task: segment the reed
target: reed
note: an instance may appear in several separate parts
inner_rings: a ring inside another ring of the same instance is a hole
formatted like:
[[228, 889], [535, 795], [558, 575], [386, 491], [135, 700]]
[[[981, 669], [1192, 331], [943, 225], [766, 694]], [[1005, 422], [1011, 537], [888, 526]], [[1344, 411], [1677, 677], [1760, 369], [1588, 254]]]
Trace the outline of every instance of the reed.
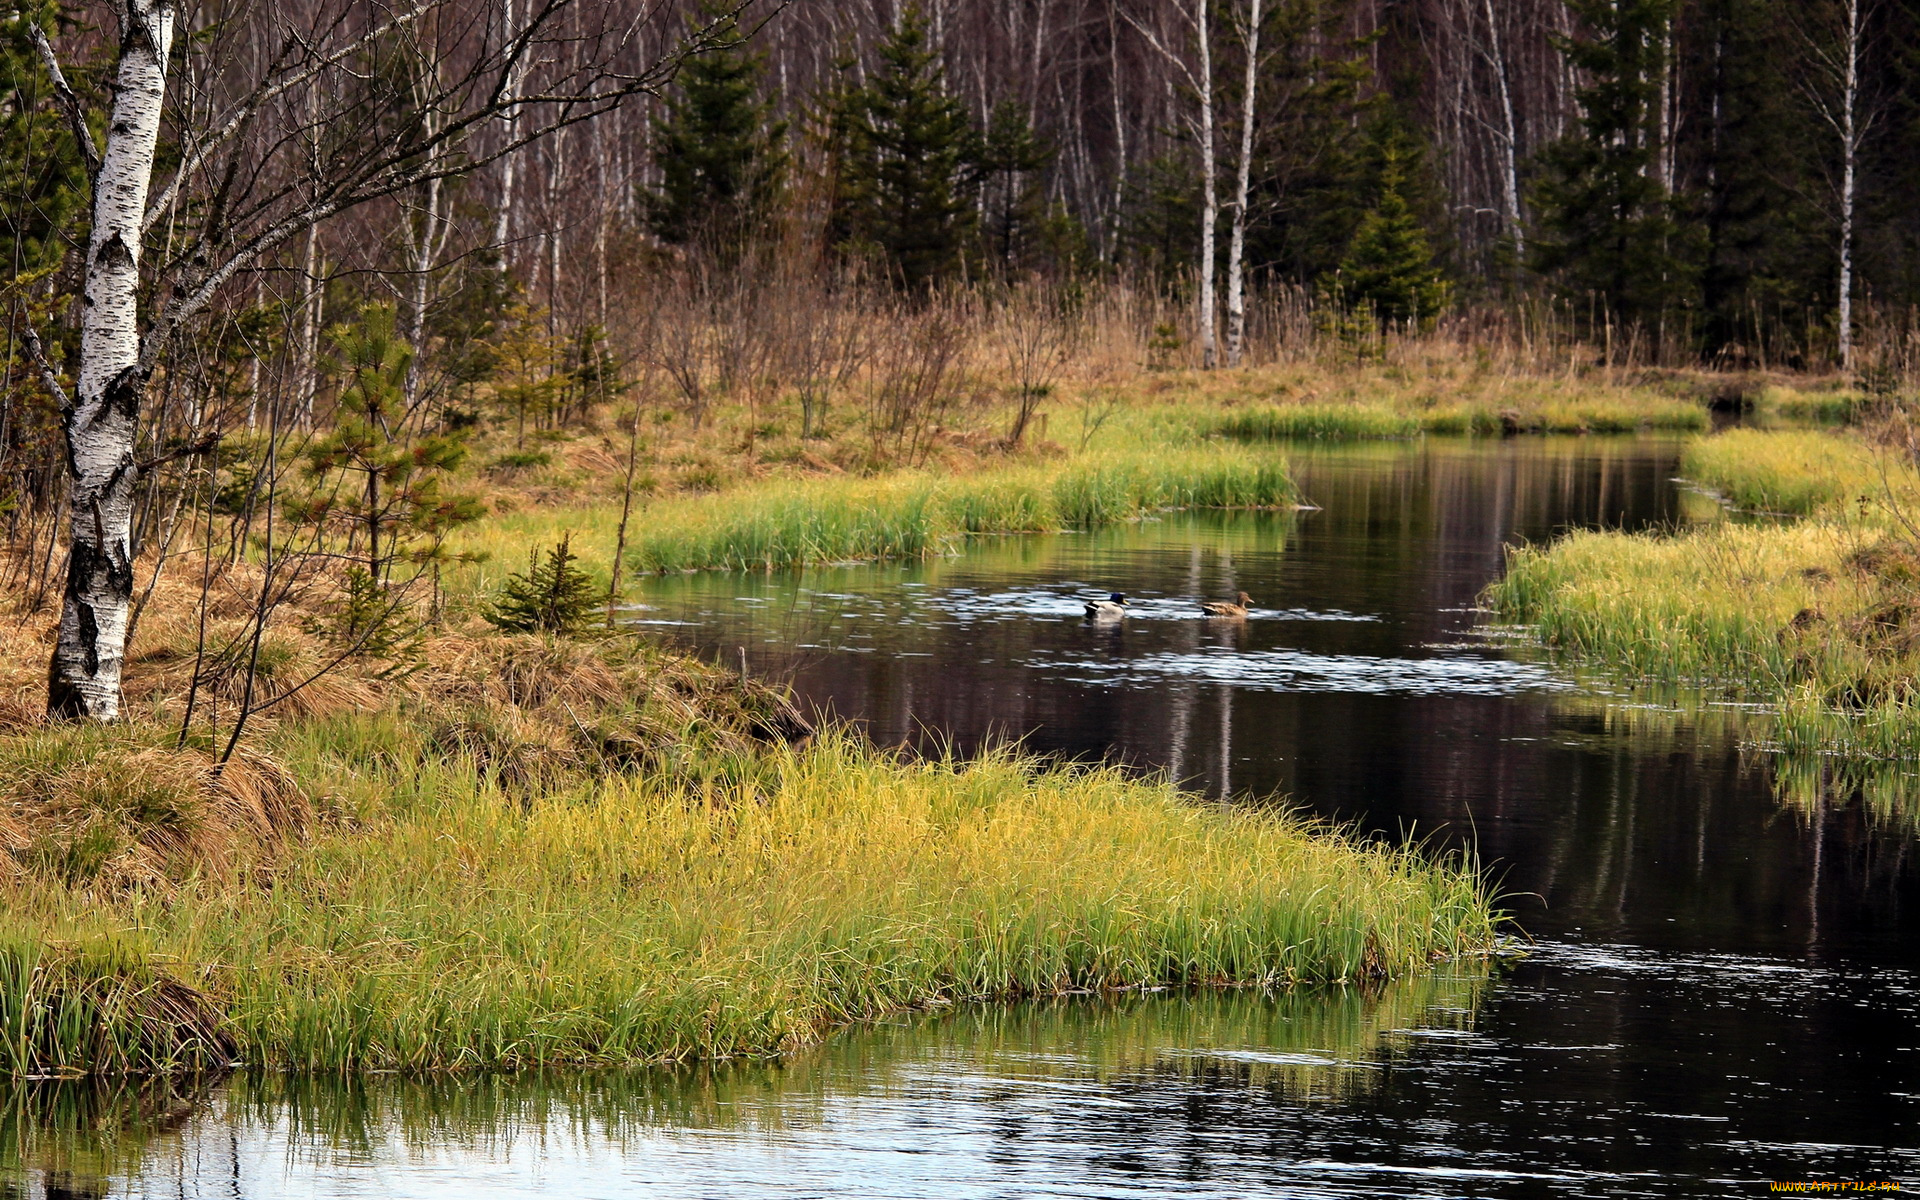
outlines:
[[[1049, 769], [1009, 752], [970, 762], [903, 762], [830, 734], [807, 748], [772, 749], [694, 781], [683, 775], [622, 774], [514, 795], [471, 759], [415, 754], [424, 735], [398, 724], [376, 732], [396, 763], [376, 809], [312, 839], [276, 867], [271, 888], [204, 878], [186, 881], [162, 905], [135, 893], [104, 906], [87, 890], [49, 886], [7, 896], [9, 925], [34, 945], [82, 935], [143, 946], [135, 970], [190, 973], [225, 1015], [224, 1034], [247, 1062], [298, 1069], [424, 1069], [653, 1062], [775, 1053], [804, 1045], [841, 1024], [953, 1001], [1168, 984], [1279, 985], [1404, 973], [1441, 956], [1485, 949], [1494, 918], [1472, 865], [1354, 841], [1278, 816], [1193, 804], [1170, 786], [1103, 769]], [[91, 1050], [97, 1029], [122, 1027], [121, 1009], [98, 1004], [81, 1020], [45, 1026], [35, 1063], [76, 1070], [115, 1069]], [[15, 958], [0, 957], [0, 1005], [30, 1004]], [[144, 1043], [115, 1035], [124, 1056]], [[339, 758], [368, 770], [357, 747]]]
[[1088, 529], [1169, 509], [1270, 507], [1292, 502], [1297, 494], [1283, 463], [1266, 454], [1229, 446], [1086, 456], [1060, 464], [1010, 467], [957, 478], [916, 472], [866, 480], [834, 479], [770, 484], [716, 496], [665, 501], [647, 509], [630, 544], [630, 563], [641, 571], [767, 568], [815, 563], [918, 557], [953, 552], [968, 535]]

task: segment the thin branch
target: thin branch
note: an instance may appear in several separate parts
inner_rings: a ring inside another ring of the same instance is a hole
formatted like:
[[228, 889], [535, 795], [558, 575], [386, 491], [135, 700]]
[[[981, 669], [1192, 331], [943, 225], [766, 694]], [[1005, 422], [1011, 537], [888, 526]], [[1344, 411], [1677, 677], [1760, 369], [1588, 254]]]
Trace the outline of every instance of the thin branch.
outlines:
[[72, 408], [73, 399], [60, 381], [58, 372], [48, 357], [31, 318], [22, 311], [19, 323], [23, 329], [24, 338], [29, 354], [41, 374], [42, 381], [57, 399], [63, 409]]
[[51, 80], [56, 101], [67, 118], [85, 165], [90, 191], [101, 165], [101, 153], [86, 122], [84, 111], [77, 96], [66, 79], [53, 48], [40, 24], [29, 16], [22, 14], [31, 39]]

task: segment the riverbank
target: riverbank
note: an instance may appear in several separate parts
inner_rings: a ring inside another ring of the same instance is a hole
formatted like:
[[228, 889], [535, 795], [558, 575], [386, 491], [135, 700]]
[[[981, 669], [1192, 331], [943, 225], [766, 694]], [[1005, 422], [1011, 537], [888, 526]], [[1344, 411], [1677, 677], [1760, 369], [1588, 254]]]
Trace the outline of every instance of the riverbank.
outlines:
[[1911, 521], [1920, 500], [1920, 479], [1899, 453], [1852, 434], [1737, 430], [1694, 444], [1683, 459], [1682, 475], [1739, 509], [1761, 514], [1667, 534], [1574, 533], [1549, 546], [1513, 550], [1507, 573], [1485, 597], [1502, 619], [1532, 625], [1543, 643], [1570, 657], [1638, 678], [1703, 687], [1722, 697], [1758, 702], [1772, 708], [1771, 740], [1788, 753], [1894, 758], [1920, 753], [1920, 715], [1913, 684], [1920, 661], [1920, 550]]
[[[806, 719], [774, 688], [622, 638], [577, 641], [458, 628], [436, 635], [403, 673], [355, 662], [255, 719], [239, 753], [216, 772], [225, 730], [196, 723], [178, 747], [182, 662], [160, 651], [191, 628], [190, 588], [175, 582], [148, 615], [149, 646], [129, 677], [128, 720], [111, 728], [42, 725], [29, 713], [41, 631], [9, 623], [6, 730], [0, 737], [0, 833], [9, 852], [0, 893], [0, 1069], [11, 1075], [118, 1073], [247, 1064], [296, 1070], [449, 1069], [658, 1062], [783, 1053], [850, 1022], [961, 1001], [1162, 985], [1275, 987], [1406, 974], [1442, 956], [1485, 951], [1494, 917], [1471, 865], [1360, 842], [1283, 817], [1202, 805], [1163, 783], [998, 754], [972, 761], [903, 761]], [[288, 673], [259, 683], [267, 699], [320, 650], [290, 617], [274, 655]], [[213, 611], [256, 584], [242, 563], [214, 582]], [[208, 680], [201, 706], [231, 714], [237, 680]]]
[[697, 428], [666, 405], [607, 406], [576, 427], [532, 431], [522, 445], [499, 429], [486, 434], [473, 459], [492, 517], [455, 535], [455, 546], [486, 561], [453, 572], [455, 586], [482, 595], [523, 562], [526, 548], [572, 532], [575, 552], [604, 579], [611, 574], [620, 512], [631, 495], [631, 531], [623, 577], [696, 568], [735, 569], [945, 553], [974, 534], [1079, 529], [1168, 507], [1267, 507], [1295, 499], [1260, 444], [1287, 440], [1706, 430], [1715, 406], [1751, 409], [1771, 421], [1809, 421], [1852, 411], [1853, 398], [1827, 381], [1736, 380], [1683, 373], [1522, 373], [1461, 356], [1405, 352], [1380, 363], [1289, 363], [1226, 371], [1070, 369], [1034, 408], [1020, 443], [1005, 440], [1021, 408], [1015, 396], [983, 374], [904, 452], [877, 438], [860, 409], [836, 409], [800, 439], [790, 411], [715, 404]]

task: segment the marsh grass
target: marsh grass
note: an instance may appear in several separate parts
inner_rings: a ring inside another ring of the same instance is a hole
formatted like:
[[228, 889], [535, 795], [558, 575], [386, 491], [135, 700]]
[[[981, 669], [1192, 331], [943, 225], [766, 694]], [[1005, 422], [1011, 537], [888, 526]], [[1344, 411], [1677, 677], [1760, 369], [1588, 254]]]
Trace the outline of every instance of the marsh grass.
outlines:
[[737, 1060], [693, 1070], [552, 1071], [326, 1075], [264, 1071], [238, 1071], [214, 1092], [203, 1081], [176, 1077], [19, 1083], [0, 1097], [0, 1173], [36, 1172], [71, 1195], [114, 1194], [108, 1183], [211, 1142], [223, 1149], [263, 1126], [287, 1131], [290, 1173], [345, 1151], [356, 1164], [402, 1161], [426, 1144], [443, 1153], [489, 1154], [503, 1134], [536, 1140], [591, 1132], [594, 1141], [617, 1155], [688, 1133], [805, 1136], [831, 1126], [850, 1098], [891, 1096], [959, 1063], [981, 1080], [1023, 1081], [1080, 1096], [1184, 1077], [1309, 1103], [1347, 1103], [1375, 1092], [1389, 1075], [1380, 1066], [1434, 1030], [1469, 1030], [1491, 974], [1481, 960], [1371, 986], [1338, 985], [1273, 992], [1229, 988], [1060, 997], [1008, 1004], [977, 1004], [880, 1022], [774, 1061]]
[[1549, 547], [1513, 550], [1505, 577], [1488, 589], [1487, 600], [1504, 618], [1531, 624], [1544, 642], [1560, 652], [1635, 677], [1706, 689], [1710, 694], [1765, 704], [1762, 743], [1797, 759], [1836, 755], [1865, 762], [1913, 759], [1920, 749], [1920, 553], [1901, 514], [1911, 512], [1920, 483], [1897, 456], [1860, 441], [1824, 433], [1733, 431], [1689, 447], [1683, 466], [1689, 478], [1708, 484], [1739, 506], [1809, 514], [1793, 521], [1724, 521], [1670, 533], [1574, 532]]
[[1890, 487], [1909, 495], [1917, 484], [1910, 470], [1887, 460], [1861, 442], [1821, 432], [1734, 430], [1690, 444], [1683, 457], [1681, 469], [1686, 477], [1715, 491], [1740, 510], [1806, 516], [1838, 501], [1863, 499], [1869, 506], [1878, 502]]
[[1631, 433], [1645, 430], [1696, 431], [1708, 427], [1707, 411], [1699, 404], [1662, 398], [1551, 400], [1521, 407], [1500, 407], [1468, 401], [1439, 401], [1429, 397], [1423, 402], [1288, 403], [1241, 412], [1219, 419], [1213, 429], [1222, 436], [1244, 441], [1313, 439], [1342, 440], [1414, 438], [1422, 433], [1477, 436], [1528, 433]]
[[[947, 1003], [1159, 984], [1272, 986], [1396, 975], [1487, 944], [1494, 915], [1471, 864], [1365, 844], [1281, 818], [1230, 811], [1114, 770], [1063, 769], [1005, 752], [972, 762], [901, 760], [806, 719], [779, 690], [622, 636], [585, 641], [461, 629], [427, 639], [408, 673], [366, 667], [326, 705], [261, 719], [243, 757], [214, 772], [210, 738], [196, 726], [178, 748], [178, 715], [159, 699], [137, 705], [113, 728], [27, 723], [0, 741], [0, 1028], [11, 1039], [0, 1072], [16, 1075], [192, 1070], [231, 1060], [299, 1070], [409, 1070], [657, 1062], [784, 1053], [846, 1023]], [[1286, 478], [1193, 470], [1173, 484], [1116, 470], [1121, 479], [1082, 475], [1064, 503], [1050, 474], [981, 500], [990, 521], [1044, 496], [1049, 512], [1111, 513], [1107, 496], [1226, 502]]]
[[[268, 889], [189, 879], [162, 906], [134, 894], [104, 911], [83, 889], [49, 888], [9, 897], [10, 923], [32, 943], [93, 935], [139, 951], [131, 961], [202, 964], [237, 1051], [252, 1063], [300, 1069], [416, 1069], [668, 1061], [776, 1053], [810, 1043], [835, 1026], [930, 1004], [1158, 984], [1275, 986], [1406, 973], [1440, 956], [1484, 949], [1492, 929], [1485, 893], [1468, 863], [1433, 863], [1408, 850], [1358, 844], [1281, 818], [1194, 804], [1169, 786], [1102, 770], [1051, 770], [1007, 752], [973, 762], [901, 762], [832, 735], [807, 748], [775, 748], [699, 779], [636, 773], [512, 796], [472, 762], [422, 756], [355, 828], [320, 834], [279, 866]], [[86, 1046], [56, 1042], [42, 1060], [92, 1069]], [[119, 1020], [104, 1008], [76, 1030]]]
[[1061, 463], [1004, 468], [958, 477], [912, 472], [868, 480], [827, 480], [772, 484], [719, 496], [661, 502], [648, 509], [630, 543], [630, 562], [641, 571], [766, 568], [802, 564], [919, 557], [953, 552], [971, 535], [1089, 529], [1177, 508], [1259, 508], [1292, 503], [1297, 494], [1283, 462], [1268, 454], [1227, 446], [1087, 456]]

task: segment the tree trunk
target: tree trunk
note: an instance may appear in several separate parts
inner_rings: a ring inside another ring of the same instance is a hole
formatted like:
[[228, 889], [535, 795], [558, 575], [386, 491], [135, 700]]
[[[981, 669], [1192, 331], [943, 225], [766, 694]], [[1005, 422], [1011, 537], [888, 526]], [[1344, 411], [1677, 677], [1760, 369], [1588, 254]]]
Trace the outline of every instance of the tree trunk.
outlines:
[[1502, 184], [1504, 216], [1517, 261], [1525, 262], [1525, 241], [1520, 209], [1520, 195], [1517, 177], [1517, 125], [1506, 63], [1499, 32], [1498, 17], [1493, 0], [1483, 0], [1489, 29], [1489, 51], [1502, 111]]
[[1229, 247], [1227, 357], [1228, 367], [1238, 367], [1242, 360], [1245, 334], [1244, 249], [1255, 121], [1262, 0], [1250, 0], [1248, 21], [1243, 38], [1246, 54], [1241, 130], [1234, 207]]
[[1859, 138], [1856, 112], [1858, 104], [1861, 28], [1859, 0], [1846, 0], [1847, 33], [1842, 118], [1843, 170], [1842, 174], [1838, 293], [1838, 351], [1842, 369], [1851, 371], [1853, 363], [1852, 311], [1853, 269], [1853, 236], [1857, 162]]
[[142, 230], [164, 100], [166, 71], [174, 30], [175, 9], [170, 0], [125, 0], [119, 9], [121, 45], [103, 158], [93, 188], [92, 226], [86, 261], [77, 393], [63, 419], [70, 476], [70, 558], [57, 642], [49, 672], [48, 712], [57, 719], [115, 720], [119, 712], [122, 667], [134, 579], [130, 551], [131, 517], [138, 470], [134, 457], [135, 434], [148, 373], [141, 365], [137, 305]]
[[[511, 263], [511, 216], [516, 182], [517, 152], [509, 152], [500, 159], [500, 194], [491, 241], [500, 254], [503, 266]], [[520, 78], [518, 59], [508, 65], [504, 79], [504, 99], [508, 102], [504, 112], [504, 137], [509, 144], [517, 140], [519, 133], [519, 107], [517, 103]], [[503, 44], [510, 47], [520, 32], [516, 26], [514, 0], [505, 0], [503, 8]]]
[[1203, 204], [1200, 255], [1199, 319], [1203, 369], [1212, 369], [1217, 365], [1215, 276], [1216, 236], [1218, 209], [1212, 68], [1210, 40], [1210, 6], [1207, 0], [1196, 0], [1195, 9], [1199, 53], [1200, 131], [1203, 183]]

